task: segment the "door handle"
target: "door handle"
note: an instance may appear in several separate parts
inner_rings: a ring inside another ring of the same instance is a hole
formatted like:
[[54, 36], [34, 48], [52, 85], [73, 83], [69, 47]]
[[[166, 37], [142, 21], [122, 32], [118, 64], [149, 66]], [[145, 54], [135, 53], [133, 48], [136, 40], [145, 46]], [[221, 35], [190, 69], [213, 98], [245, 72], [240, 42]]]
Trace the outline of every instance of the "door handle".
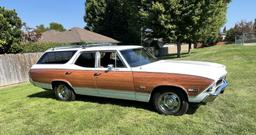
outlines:
[[73, 72], [65, 72], [65, 75], [69, 75]]
[[100, 76], [102, 74], [98, 72], [93, 74], [95, 75], [93, 76]]

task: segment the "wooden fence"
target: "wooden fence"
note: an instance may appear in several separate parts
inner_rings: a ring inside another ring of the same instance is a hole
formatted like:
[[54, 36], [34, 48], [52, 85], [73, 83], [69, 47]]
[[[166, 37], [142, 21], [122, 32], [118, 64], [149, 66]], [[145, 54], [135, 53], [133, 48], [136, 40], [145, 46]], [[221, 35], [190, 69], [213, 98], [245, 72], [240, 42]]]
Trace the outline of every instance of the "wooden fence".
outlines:
[[23, 54], [10, 54], [0, 55], [0, 86], [3, 86], [28, 81], [29, 77], [28, 76], [28, 72], [30, 68], [39, 58], [42, 54], [43, 53], [25, 53]]

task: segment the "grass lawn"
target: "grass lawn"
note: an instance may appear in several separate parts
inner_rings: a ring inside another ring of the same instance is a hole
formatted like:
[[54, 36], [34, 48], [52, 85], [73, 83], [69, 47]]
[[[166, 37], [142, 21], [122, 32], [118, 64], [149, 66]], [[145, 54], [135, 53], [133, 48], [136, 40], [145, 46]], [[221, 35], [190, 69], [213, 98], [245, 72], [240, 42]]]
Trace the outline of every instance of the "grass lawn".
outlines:
[[23, 84], [0, 89], [0, 134], [59, 134], [63, 135], [68, 134], [91, 134], [95, 135], [102, 134], [139, 134], [137, 135], [148, 134], [156, 135], [161, 134], [182, 134], [187, 135], [196, 134], [236, 134], [241, 135], [256, 134], [256, 46], [236, 46], [228, 45], [226, 46], [219, 46], [193, 50], [190, 55], [186, 55], [181, 59], [192, 60], [198, 60], [215, 62], [225, 64], [229, 73], [228, 78], [230, 85], [226, 90], [224, 94], [220, 95], [215, 101], [201, 106], [197, 109], [193, 109], [188, 114], [181, 116], [168, 116], [160, 115], [153, 110], [148, 103], [92, 97], [80, 96], [77, 101], [71, 102], [62, 102], [56, 100], [51, 92], [40, 89], [28, 84]]

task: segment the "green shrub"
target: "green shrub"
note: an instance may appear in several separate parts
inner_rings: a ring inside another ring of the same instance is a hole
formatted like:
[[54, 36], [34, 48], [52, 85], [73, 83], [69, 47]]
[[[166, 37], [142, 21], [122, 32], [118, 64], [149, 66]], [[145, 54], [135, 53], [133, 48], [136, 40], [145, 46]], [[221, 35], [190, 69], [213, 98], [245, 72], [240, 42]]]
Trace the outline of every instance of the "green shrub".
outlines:
[[43, 52], [50, 48], [62, 46], [79, 45], [93, 44], [93, 42], [88, 42], [72, 43], [74, 44], [70, 43], [56, 43], [48, 42], [50, 43], [43, 42], [39, 43], [41, 42], [30, 42], [26, 43], [22, 43], [19, 45], [19, 49], [20, 48], [22, 49], [18, 51], [22, 53], [40, 52]]
[[22, 53], [26, 53], [37, 52], [43, 52], [50, 48], [56, 47], [59, 46], [64, 46], [69, 44], [63, 43], [37, 43], [39, 42], [35, 43], [31, 42], [29, 43], [24, 43], [20, 44], [20, 45], [22, 49]]

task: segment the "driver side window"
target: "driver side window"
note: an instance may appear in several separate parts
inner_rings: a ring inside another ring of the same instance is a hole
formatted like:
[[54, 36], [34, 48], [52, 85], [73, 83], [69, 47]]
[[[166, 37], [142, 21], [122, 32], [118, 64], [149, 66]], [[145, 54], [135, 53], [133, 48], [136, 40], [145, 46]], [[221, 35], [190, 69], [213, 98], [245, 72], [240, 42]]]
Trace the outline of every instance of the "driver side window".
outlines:
[[112, 64], [115, 68], [126, 68], [126, 67], [119, 56], [116, 52], [100, 52], [100, 62], [99, 67], [105, 68], [109, 67], [107, 66]]

